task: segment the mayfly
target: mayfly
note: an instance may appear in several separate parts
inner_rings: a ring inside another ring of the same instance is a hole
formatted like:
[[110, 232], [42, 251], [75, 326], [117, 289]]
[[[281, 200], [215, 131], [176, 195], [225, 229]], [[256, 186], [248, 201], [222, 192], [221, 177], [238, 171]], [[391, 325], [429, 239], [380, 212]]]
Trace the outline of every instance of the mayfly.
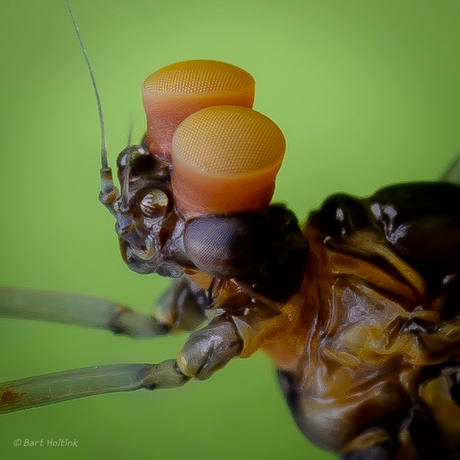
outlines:
[[0, 411], [7, 412], [95, 394], [144, 388], [152, 390], [181, 386], [192, 378], [205, 379], [236, 357], [247, 357], [262, 348], [274, 361], [286, 399], [302, 432], [319, 445], [348, 458], [459, 458], [460, 395], [459, 356], [460, 263], [459, 162], [455, 163], [440, 182], [407, 184], [388, 187], [363, 200], [342, 194], [329, 197], [301, 229], [294, 214], [284, 205], [270, 204], [276, 174], [284, 154], [284, 138], [275, 123], [252, 109], [254, 82], [250, 75], [235, 66], [215, 61], [186, 61], [158, 70], [144, 83], [144, 103], [148, 120], [147, 132], [140, 145], [131, 145], [118, 156], [119, 191], [113, 184], [102, 134], [101, 201], [114, 216], [123, 258], [130, 268], [141, 273], [157, 273], [174, 279], [171, 289], [160, 299], [158, 316], [147, 317], [115, 303], [93, 298], [7, 288], [1, 288], [1, 315], [37, 319], [104, 328], [134, 337], [163, 335], [176, 330], [194, 330], [207, 318], [207, 325], [194, 332], [176, 358], [155, 364], [101, 366], [6, 382], [0, 388]]

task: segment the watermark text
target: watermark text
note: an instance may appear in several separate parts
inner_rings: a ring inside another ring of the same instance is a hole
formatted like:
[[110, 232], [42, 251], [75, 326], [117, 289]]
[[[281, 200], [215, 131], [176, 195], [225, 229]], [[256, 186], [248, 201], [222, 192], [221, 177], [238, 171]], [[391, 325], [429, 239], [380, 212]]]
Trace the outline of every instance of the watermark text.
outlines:
[[12, 443], [16, 447], [21, 447], [19, 446], [26, 447], [78, 447], [78, 441], [76, 438], [72, 439], [66, 438], [60, 438], [38, 439], [40, 440], [26, 438], [22, 439], [18, 438]]

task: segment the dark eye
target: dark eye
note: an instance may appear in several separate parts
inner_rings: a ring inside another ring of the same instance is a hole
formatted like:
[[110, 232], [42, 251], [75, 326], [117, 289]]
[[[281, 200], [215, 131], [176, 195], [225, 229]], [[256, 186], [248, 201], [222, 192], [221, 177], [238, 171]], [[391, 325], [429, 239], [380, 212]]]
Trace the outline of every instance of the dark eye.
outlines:
[[132, 175], [137, 176], [148, 176], [152, 174], [152, 171], [154, 171], [157, 165], [156, 160], [148, 154], [140, 154], [132, 159], [131, 166], [131, 171]]
[[158, 189], [152, 189], [143, 193], [140, 200], [139, 207], [141, 212], [145, 217], [150, 218], [158, 218], [163, 217], [167, 210], [169, 200], [167, 195], [162, 191]]
[[184, 245], [188, 256], [197, 267], [210, 275], [222, 278], [240, 278], [267, 257], [273, 245], [273, 231], [268, 221], [262, 212], [256, 211], [233, 216], [209, 216], [193, 219], [187, 222], [184, 231]]
[[132, 145], [125, 148], [118, 156], [117, 161], [117, 165], [118, 169], [123, 169], [127, 166], [131, 166], [133, 161], [140, 157], [146, 156], [145, 150], [141, 147]]
[[117, 166], [120, 171], [124, 170], [129, 165], [131, 176], [141, 176], [150, 175], [155, 169], [157, 165], [155, 159], [150, 156], [147, 150], [140, 146], [133, 145], [125, 148], [119, 155], [117, 161]]

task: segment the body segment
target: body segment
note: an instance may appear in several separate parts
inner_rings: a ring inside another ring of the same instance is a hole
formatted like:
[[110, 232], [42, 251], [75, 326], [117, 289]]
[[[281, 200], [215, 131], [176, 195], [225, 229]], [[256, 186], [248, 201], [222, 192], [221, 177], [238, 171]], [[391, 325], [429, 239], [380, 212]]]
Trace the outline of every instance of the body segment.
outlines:
[[[311, 439], [322, 447], [336, 451], [347, 458], [390, 458], [401, 459], [424, 458], [457, 458], [460, 442], [460, 408], [457, 394], [460, 353], [460, 315], [458, 240], [460, 233], [460, 215], [457, 207], [448, 205], [460, 200], [460, 187], [437, 183], [397, 185], [384, 189], [365, 201], [350, 197], [331, 197], [320, 210], [311, 215], [305, 232], [311, 247], [306, 272], [304, 330], [296, 335], [297, 359], [286, 367], [285, 357], [275, 354], [281, 345], [276, 343], [274, 353], [268, 349], [276, 363], [284, 393], [300, 429]], [[387, 226], [382, 226], [377, 209], [391, 207], [395, 212]], [[424, 236], [421, 229], [430, 229], [442, 221], [444, 233], [432, 231]], [[388, 197], [400, 196], [410, 199], [388, 201]], [[396, 223], [393, 234], [387, 229]], [[406, 230], [397, 234], [397, 226]]]

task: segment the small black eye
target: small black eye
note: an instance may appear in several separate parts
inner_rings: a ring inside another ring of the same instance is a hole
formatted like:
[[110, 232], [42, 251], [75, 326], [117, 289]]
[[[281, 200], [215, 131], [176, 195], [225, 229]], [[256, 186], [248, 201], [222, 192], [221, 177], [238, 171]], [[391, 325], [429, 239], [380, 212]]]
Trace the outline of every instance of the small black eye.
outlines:
[[186, 224], [184, 232], [184, 245], [188, 256], [197, 267], [210, 275], [222, 278], [239, 278], [249, 271], [268, 255], [273, 245], [273, 231], [263, 212], [255, 211], [232, 216], [206, 216], [190, 220]]
[[140, 146], [134, 145], [125, 148], [119, 155], [117, 159], [117, 166], [119, 170], [123, 170], [129, 165], [131, 176], [138, 176], [149, 175], [157, 166], [155, 159], [150, 156], [147, 150]]
[[118, 156], [117, 161], [117, 165], [118, 169], [124, 169], [127, 165], [131, 166], [134, 160], [135, 160], [139, 157], [143, 157], [149, 153], [142, 147], [134, 145], [131, 145], [122, 150]]
[[169, 200], [167, 195], [162, 191], [158, 189], [152, 189], [145, 192], [145, 190], [141, 196], [139, 206], [141, 212], [145, 217], [150, 218], [159, 218], [163, 217], [167, 210]]
[[154, 170], [155, 170], [157, 166], [157, 162], [147, 153], [145, 154], [139, 155], [132, 159], [131, 164], [131, 172], [133, 176], [147, 176], [151, 175]]

